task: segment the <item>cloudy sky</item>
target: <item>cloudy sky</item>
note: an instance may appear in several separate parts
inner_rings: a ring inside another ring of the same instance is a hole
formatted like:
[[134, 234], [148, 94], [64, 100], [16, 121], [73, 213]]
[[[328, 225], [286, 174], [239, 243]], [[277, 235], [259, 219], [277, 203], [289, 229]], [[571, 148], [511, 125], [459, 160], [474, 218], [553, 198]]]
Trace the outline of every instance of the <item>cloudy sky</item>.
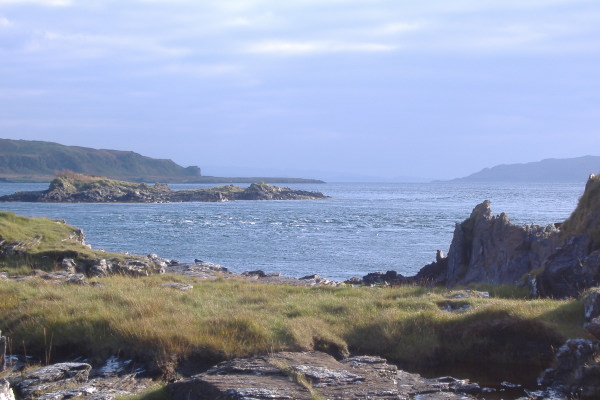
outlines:
[[335, 179], [398, 179], [405, 176], [438, 179], [460, 177], [493, 165], [600, 154], [600, 3], [596, 0], [286, 0], [0, 0], [0, 138], [54, 141], [62, 144], [135, 151], [151, 157], [169, 158], [184, 166], [199, 165], [205, 175], [280, 175]]

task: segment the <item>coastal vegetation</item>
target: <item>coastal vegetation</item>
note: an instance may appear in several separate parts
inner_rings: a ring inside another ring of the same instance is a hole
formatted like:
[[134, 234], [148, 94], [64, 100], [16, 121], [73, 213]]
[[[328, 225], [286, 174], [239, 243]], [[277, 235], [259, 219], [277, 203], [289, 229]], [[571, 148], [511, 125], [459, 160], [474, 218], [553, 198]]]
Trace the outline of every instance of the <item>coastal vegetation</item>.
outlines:
[[67, 169], [86, 174], [107, 176], [120, 179], [136, 181], [189, 181], [200, 177], [201, 173], [199, 168], [195, 166], [184, 168], [171, 160], [150, 158], [131, 151], [126, 151], [95, 149], [76, 146], [65, 146], [57, 143], [38, 141], [0, 139], [0, 176], [9, 181], [48, 181], [52, 179], [54, 172]]
[[[53, 361], [81, 355], [100, 361], [117, 354], [144, 362], [154, 362], [165, 376], [174, 373], [177, 364], [191, 358], [210, 363], [232, 358], [285, 350], [321, 350], [337, 355], [351, 353], [379, 355], [399, 364], [413, 367], [434, 364], [487, 362], [542, 367], [548, 365], [553, 355], [552, 349], [563, 343], [565, 338], [586, 336], [583, 330], [583, 306], [581, 301], [492, 297], [488, 298], [474, 297], [455, 300], [452, 292], [414, 287], [381, 288], [353, 287], [331, 288], [322, 287], [314, 288], [259, 284], [227, 279], [208, 281], [166, 274], [134, 279], [120, 276], [92, 280], [95, 285], [85, 286], [58, 284], [38, 279], [24, 281], [4, 280], [0, 283], [0, 325], [10, 340], [10, 351], [16, 354], [36, 355], [40, 360]], [[171, 281], [194, 285], [192, 290], [182, 292], [162, 285]], [[448, 312], [448, 306], [458, 305], [466, 311]]]
[[[340, 356], [348, 353], [377, 354], [401, 365], [413, 366], [462, 362], [472, 363], [482, 359], [504, 364], [532, 365], [541, 368], [549, 363], [553, 355], [552, 350], [567, 338], [584, 336], [582, 300], [526, 299], [527, 294], [518, 288], [507, 286], [475, 287], [490, 292], [490, 298], [475, 294], [415, 286], [387, 287], [307, 287], [254, 283], [233, 278], [209, 280], [170, 274], [158, 274], [141, 278], [118, 275], [90, 278], [90, 285], [61, 284], [38, 278], [0, 280], [0, 325], [4, 334], [10, 338], [10, 352], [37, 356], [41, 360], [52, 361], [77, 356], [85, 356], [99, 361], [116, 354], [153, 364], [164, 375], [174, 374], [178, 364], [188, 359], [202, 360], [206, 363], [282, 350], [321, 350]], [[79, 263], [99, 257], [131, 257], [92, 250], [84, 244], [81, 231], [62, 222], [43, 218], [25, 218], [3, 211], [0, 215], [1, 269], [7, 276], [26, 275], [35, 267], [53, 271], [63, 268], [58, 260], [68, 255]], [[177, 291], [165, 283], [180, 283], [194, 286], [190, 291]]]
[[260, 181], [271, 183], [301, 183], [305, 182], [323, 183], [319, 180], [295, 178], [273, 177], [225, 177], [203, 176], [199, 167], [195, 166], [183, 167], [168, 159], [157, 159], [141, 155], [132, 151], [97, 149], [75, 146], [67, 146], [52, 142], [20, 140], [0, 139], [0, 182], [48, 182], [53, 179], [55, 171], [71, 170], [83, 174], [106, 176], [115, 179], [137, 182], [156, 182], [231, 183], [250, 183]]

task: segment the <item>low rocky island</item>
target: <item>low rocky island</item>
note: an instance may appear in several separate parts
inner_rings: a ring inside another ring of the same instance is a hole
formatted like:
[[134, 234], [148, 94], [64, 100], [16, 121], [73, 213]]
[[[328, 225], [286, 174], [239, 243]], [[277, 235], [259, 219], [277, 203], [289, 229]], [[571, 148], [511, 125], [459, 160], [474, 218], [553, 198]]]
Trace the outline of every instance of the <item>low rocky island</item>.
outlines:
[[114, 180], [102, 177], [71, 173], [67, 173], [54, 179], [47, 190], [39, 191], [18, 192], [0, 197], [0, 202], [35, 202], [58, 203], [156, 203], [179, 202], [221, 202], [239, 200], [307, 200], [324, 199], [329, 198], [319, 192], [297, 190], [260, 183], [253, 183], [246, 189], [231, 185], [200, 189], [184, 190], [173, 190], [166, 184], [157, 183], [153, 185]]

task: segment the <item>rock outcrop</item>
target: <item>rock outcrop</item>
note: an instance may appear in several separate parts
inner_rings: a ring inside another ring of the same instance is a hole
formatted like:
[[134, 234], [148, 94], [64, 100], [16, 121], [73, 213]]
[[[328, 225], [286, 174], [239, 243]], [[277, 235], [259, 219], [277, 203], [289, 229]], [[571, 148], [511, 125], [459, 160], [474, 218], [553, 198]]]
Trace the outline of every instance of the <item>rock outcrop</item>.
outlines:
[[42, 191], [20, 192], [0, 197], [0, 202], [32, 202], [65, 203], [151, 203], [178, 202], [219, 202], [239, 200], [285, 200], [324, 199], [329, 198], [319, 192], [312, 192], [279, 187], [261, 183], [253, 183], [248, 188], [244, 189], [231, 185], [202, 189], [173, 191], [168, 185], [159, 183], [152, 185], [112, 180], [106, 178], [78, 175], [74, 177], [58, 177], [51, 182], [48, 190]]
[[404, 398], [416, 398], [420, 395], [432, 400], [439, 399], [475, 399], [464, 392], [480, 390], [479, 385], [473, 385], [466, 381], [449, 378], [443, 379], [424, 379], [418, 375], [400, 371], [384, 359], [377, 357], [361, 356], [349, 358], [338, 361], [328, 354], [317, 352], [282, 352], [265, 356], [227, 361], [215, 366], [204, 373], [169, 384], [168, 390], [172, 399], [189, 399], [206, 400], [210, 399], [231, 400], [293, 399], [297, 400], [323, 398], [334, 400], [356, 399], [385, 400], [396, 400]]
[[530, 284], [534, 296], [565, 298], [579, 296], [585, 289], [600, 285], [600, 176], [591, 175], [587, 183], [585, 191], [572, 215], [564, 223], [545, 226], [533, 225], [516, 225], [510, 222], [506, 214], [493, 216], [489, 201], [485, 201], [475, 207], [468, 219], [456, 225], [447, 258], [438, 256], [435, 262], [424, 267], [416, 276], [404, 279], [408, 282], [452, 286], [473, 283], [512, 284]]
[[532, 271], [541, 268], [544, 262], [555, 250], [558, 231], [553, 225], [544, 227], [533, 225], [518, 226], [510, 222], [508, 216], [503, 213], [498, 216], [493, 216], [488, 200], [475, 207], [469, 219], [456, 225], [452, 242], [449, 249], [445, 283], [449, 286], [474, 282], [483, 282], [495, 284], [514, 284]]

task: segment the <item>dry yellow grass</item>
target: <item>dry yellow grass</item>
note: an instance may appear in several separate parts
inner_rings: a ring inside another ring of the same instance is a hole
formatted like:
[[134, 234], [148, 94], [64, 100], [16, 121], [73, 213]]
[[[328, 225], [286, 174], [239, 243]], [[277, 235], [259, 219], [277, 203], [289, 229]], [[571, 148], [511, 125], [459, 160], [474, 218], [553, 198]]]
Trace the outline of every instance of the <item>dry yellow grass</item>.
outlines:
[[[115, 353], [143, 359], [179, 359], [194, 355], [214, 360], [286, 350], [324, 350], [338, 355], [348, 351], [380, 355], [400, 364], [417, 365], [435, 360], [439, 362], [470, 361], [475, 352], [485, 352], [491, 361], [537, 364], [547, 362], [553, 346], [560, 345], [565, 337], [583, 336], [583, 306], [579, 300], [531, 300], [492, 298], [460, 299], [472, 309], [461, 313], [442, 311], [439, 306], [450, 301], [443, 290], [427, 291], [422, 288], [308, 288], [279, 285], [264, 285], [232, 280], [202, 281], [166, 275], [140, 279], [116, 277], [100, 279], [97, 287], [50, 284], [38, 279], [27, 282], [0, 281], [0, 325], [11, 340], [12, 351], [58, 356], [71, 353], [101, 359]], [[175, 280], [195, 285], [193, 290], [184, 292], [160, 285]], [[48, 349], [48, 337], [52, 337], [52, 349]]]

